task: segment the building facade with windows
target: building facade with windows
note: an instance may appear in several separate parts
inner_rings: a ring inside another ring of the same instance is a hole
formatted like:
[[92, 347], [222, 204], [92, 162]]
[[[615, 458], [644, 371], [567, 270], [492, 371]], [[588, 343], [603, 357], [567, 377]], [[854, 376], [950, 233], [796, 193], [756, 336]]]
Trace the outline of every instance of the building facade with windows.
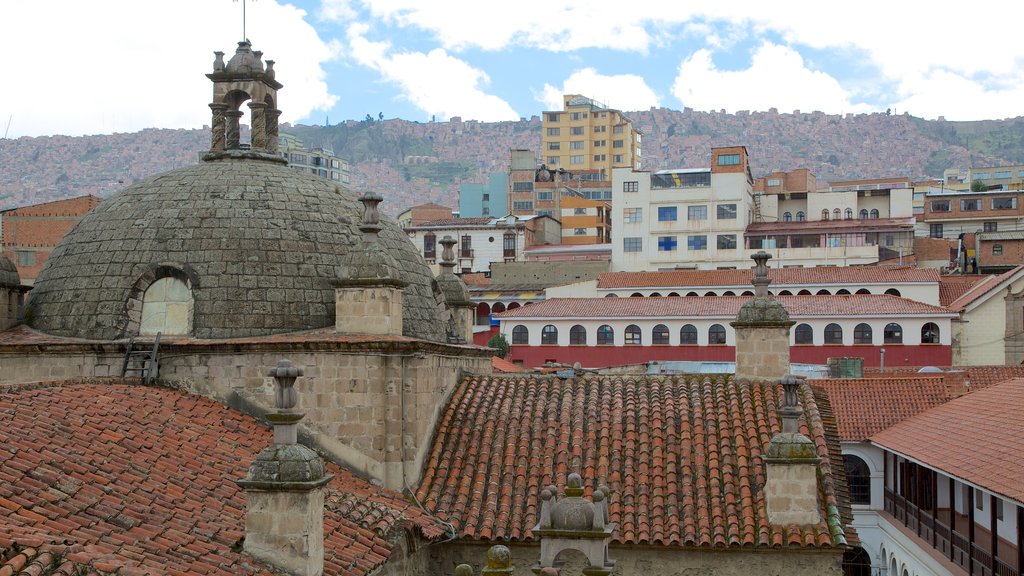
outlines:
[[560, 220], [562, 224], [562, 234], [561, 243], [570, 245], [587, 244], [606, 244], [611, 242], [611, 203], [601, 200], [591, 200], [576, 196], [566, 196], [562, 198], [560, 210]]
[[751, 267], [751, 261], [743, 245], [743, 234], [753, 214], [752, 179], [745, 147], [712, 148], [710, 169], [665, 170], [653, 173], [627, 169], [613, 170], [612, 222], [617, 231], [612, 253], [612, 270], [642, 271], [686, 267], [712, 269], [720, 267]]
[[558, 244], [561, 239], [561, 226], [558, 220], [547, 216], [519, 216], [509, 215], [502, 218], [489, 217], [475, 218], [450, 218], [411, 225], [403, 229], [430, 266], [436, 269], [442, 249], [440, 242], [445, 236], [452, 236], [457, 242], [454, 248], [457, 262], [456, 271], [461, 273], [488, 272], [492, 263], [524, 261], [523, 251], [528, 247], [547, 244]]
[[459, 193], [459, 217], [480, 217], [501, 216], [509, 213], [508, 209], [509, 175], [505, 173], [493, 173], [488, 175], [487, 184], [475, 183], [466, 183], [460, 184]]
[[960, 191], [937, 191], [933, 190], [925, 195], [924, 212], [919, 233], [934, 238], [957, 238], [961, 233], [1018, 231], [1024, 229], [1024, 206], [1021, 201], [1023, 192], [1011, 190], [993, 190], [982, 192]]
[[[749, 296], [716, 297], [608, 298], [556, 298], [496, 315], [501, 332], [512, 346], [508, 358], [533, 368], [549, 361], [571, 364], [577, 361], [589, 369], [641, 363], [654, 360], [734, 362], [736, 335], [730, 323]], [[829, 358], [860, 357], [866, 366], [896, 366], [951, 365], [951, 321], [956, 315], [946, 309], [890, 295], [811, 296], [775, 296], [795, 323], [790, 332], [790, 360], [797, 363], [826, 364]]]
[[337, 183], [346, 191], [350, 190], [351, 178], [351, 169], [348, 161], [336, 156], [332, 150], [322, 147], [306, 148], [302, 141], [290, 134], [279, 135], [279, 154], [288, 161], [288, 165], [297, 170], [317, 175]]
[[542, 143], [541, 158], [543, 163], [550, 167], [573, 171], [584, 169], [595, 169], [603, 171], [607, 177], [616, 168], [640, 169], [642, 154], [642, 134], [621, 111], [612, 109], [592, 99], [576, 94], [563, 95], [563, 111], [545, 111], [542, 115]]
[[0, 211], [0, 249], [16, 267], [22, 283], [27, 286], [32, 285], [50, 254], [64, 236], [76, 225], [78, 221], [100, 203], [101, 199], [93, 194], [79, 197], [19, 207]]

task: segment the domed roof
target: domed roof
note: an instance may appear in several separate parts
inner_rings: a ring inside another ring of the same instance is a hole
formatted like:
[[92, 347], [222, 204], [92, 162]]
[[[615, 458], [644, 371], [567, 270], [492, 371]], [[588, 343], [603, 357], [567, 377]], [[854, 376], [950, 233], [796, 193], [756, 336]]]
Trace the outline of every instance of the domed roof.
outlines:
[[20, 276], [16, 267], [11, 260], [1, 253], [0, 254], [0, 287], [16, 287], [20, 286]]
[[255, 53], [251, 50], [251, 43], [247, 41], [240, 41], [235, 53], [228, 62], [224, 71], [231, 73], [253, 73], [263, 71], [263, 65], [259, 57], [262, 53], [259, 52]]
[[[301, 173], [276, 161], [223, 157], [165, 173], [129, 187], [98, 205], [70, 231], [52, 253], [39, 274], [29, 300], [34, 328], [53, 335], [100, 339], [117, 339], [130, 329], [130, 311], [141, 303], [140, 283], [179, 269], [188, 280], [193, 298], [192, 335], [201, 339], [257, 336], [333, 326], [335, 309], [334, 281], [347, 269], [347, 255], [361, 244], [362, 207], [355, 198], [321, 177]], [[404, 335], [437, 341], [445, 340], [445, 328], [440, 318], [431, 271], [403, 232], [391, 221], [385, 221], [378, 241], [398, 265], [399, 280], [406, 282], [403, 321]]]

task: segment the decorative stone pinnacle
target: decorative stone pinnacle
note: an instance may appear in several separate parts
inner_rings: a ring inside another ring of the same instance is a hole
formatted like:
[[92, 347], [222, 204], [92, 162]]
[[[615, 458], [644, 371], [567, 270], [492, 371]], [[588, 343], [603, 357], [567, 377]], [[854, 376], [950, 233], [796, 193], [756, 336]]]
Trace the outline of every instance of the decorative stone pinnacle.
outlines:
[[223, 59], [225, 54], [223, 51], [215, 51], [215, 60], [213, 64], [213, 68], [214, 72], [223, 72], [225, 67], [225, 63]]
[[512, 556], [509, 548], [503, 545], [496, 545], [487, 550], [487, 565], [482, 571], [482, 576], [495, 575], [493, 576], [504, 575], [509, 575], [513, 574]]
[[768, 293], [767, 288], [770, 283], [768, 276], [768, 272], [767, 261], [773, 257], [770, 254], [762, 250], [750, 256], [755, 262], [755, 274], [752, 283], [755, 288], [755, 298], [764, 298], [768, 297]]
[[382, 196], [374, 192], [368, 191], [359, 199], [364, 207], [362, 222], [360, 228], [364, 236], [364, 241], [371, 242], [376, 242], [379, 233], [381, 229], [378, 206], [383, 200]]
[[454, 576], [474, 576], [473, 567], [468, 564], [460, 564], [455, 567]]
[[454, 250], [453, 248], [457, 241], [449, 235], [445, 235], [439, 242], [443, 247], [442, 254], [442, 258], [440, 265], [446, 273], [452, 273], [456, 264]]
[[298, 399], [294, 384], [297, 378], [303, 375], [303, 369], [294, 365], [288, 359], [281, 359], [276, 366], [268, 371], [268, 375], [274, 378], [276, 383], [275, 394], [275, 405], [278, 411], [267, 414], [266, 419], [274, 428], [274, 440], [277, 445], [297, 444], [297, 424], [305, 415], [295, 409]]
[[583, 496], [584, 492], [582, 485], [582, 477], [577, 473], [570, 473], [567, 478], [567, 483], [565, 491], [565, 495], [568, 497], [579, 497]]
[[788, 374], [779, 381], [783, 388], [783, 404], [779, 411], [781, 417], [783, 422], [783, 433], [797, 433], [799, 429], [798, 420], [800, 413], [798, 406], [798, 390], [803, 382], [803, 379], [792, 374]]

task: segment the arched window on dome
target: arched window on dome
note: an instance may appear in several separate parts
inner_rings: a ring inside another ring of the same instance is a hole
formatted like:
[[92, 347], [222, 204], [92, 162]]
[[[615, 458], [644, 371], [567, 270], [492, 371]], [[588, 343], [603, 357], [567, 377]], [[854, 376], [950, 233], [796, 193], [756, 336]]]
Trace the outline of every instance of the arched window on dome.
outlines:
[[165, 336], [178, 336], [189, 335], [192, 330], [194, 301], [190, 283], [184, 275], [179, 276], [175, 274], [161, 277], [153, 281], [145, 290], [142, 297], [142, 307], [138, 333], [142, 335], [155, 335], [160, 332]]

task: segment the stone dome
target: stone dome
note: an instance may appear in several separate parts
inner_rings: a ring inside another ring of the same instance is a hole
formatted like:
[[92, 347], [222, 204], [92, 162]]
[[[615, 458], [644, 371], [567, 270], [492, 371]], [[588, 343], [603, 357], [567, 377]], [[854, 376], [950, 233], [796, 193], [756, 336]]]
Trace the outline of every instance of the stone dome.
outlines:
[[20, 286], [20, 276], [16, 267], [11, 260], [1, 253], [0, 254], [0, 287], [16, 287]]
[[251, 44], [247, 41], [240, 41], [235, 53], [228, 62], [224, 70], [229, 73], [254, 73], [263, 71], [263, 65], [258, 55], [251, 50]]
[[[34, 328], [53, 335], [109, 340], [137, 332], [145, 289], [163, 277], [175, 277], [191, 290], [191, 337], [214, 339], [258, 336], [334, 326], [335, 281], [344, 277], [349, 254], [363, 242], [359, 228], [363, 210], [357, 199], [321, 177], [301, 173], [281, 162], [223, 156], [197, 165], [167, 172], [129, 187], [98, 205], [65, 236], [42, 268], [28, 301]], [[385, 221], [378, 241], [398, 265], [399, 280], [406, 282], [402, 331], [407, 336], [444, 342], [445, 330], [437, 304], [440, 296], [430, 270], [411, 242], [393, 221]]]

